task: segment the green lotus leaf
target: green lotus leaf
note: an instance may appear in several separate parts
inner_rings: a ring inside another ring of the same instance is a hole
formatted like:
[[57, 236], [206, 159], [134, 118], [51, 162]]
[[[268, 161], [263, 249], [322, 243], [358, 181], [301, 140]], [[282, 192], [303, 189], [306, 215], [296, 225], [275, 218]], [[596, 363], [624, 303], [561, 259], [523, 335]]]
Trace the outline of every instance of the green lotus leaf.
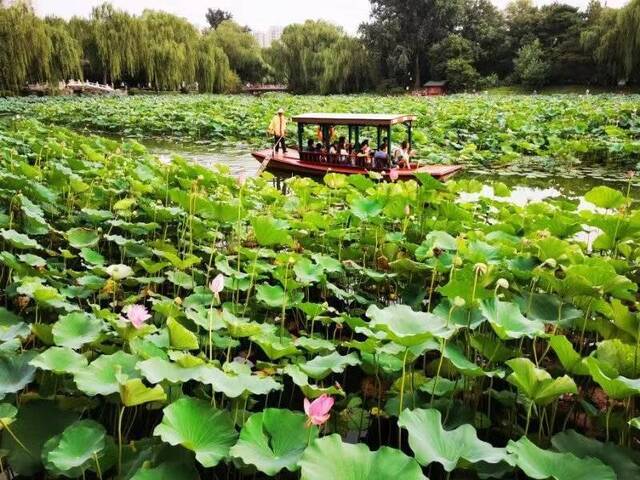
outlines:
[[301, 470], [301, 480], [325, 480], [329, 479], [352, 480], [388, 480], [394, 478], [405, 480], [427, 480], [417, 462], [400, 451], [389, 447], [384, 447], [372, 453], [365, 444], [349, 444], [343, 443], [339, 435], [334, 434], [316, 440], [306, 449], [299, 463]]
[[303, 372], [310, 377], [316, 380], [321, 380], [328, 376], [331, 373], [342, 373], [347, 366], [355, 366], [360, 364], [360, 361], [356, 352], [352, 352], [342, 357], [338, 352], [333, 352], [329, 355], [325, 356], [317, 356], [313, 359], [307, 362], [298, 365]]
[[614, 471], [599, 460], [591, 457], [579, 458], [572, 454], [554, 452], [540, 449], [525, 437], [516, 442], [510, 440], [506, 448], [507, 452], [512, 455], [512, 460], [529, 478], [538, 479], [572, 480], [584, 478], [603, 480], [616, 480], [616, 475]]
[[56, 345], [73, 349], [79, 349], [85, 344], [93, 342], [99, 338], [103, 328], [103, 323], [93, 315], [80, 312], [75, 312], [61, 317], [53, 326], [52, 331], [54, 340]]
[[256, 395], [265, 395], [274, 390], [281, 390], [283, 386], [270, 377], [252, 374], [250, 368], [246, 365], [236, 363], [226, 364], [226, 369], [224, 370], [209, 366], [201, 370], [199, 381], [206, 385], [210, 385], [213, 390], [217, 392], [221, 392], [226, 396], [230, 398], [235, 398], [246, 395], [250, 393]]
[[638, 377], [640, 373], [640, 352], [637, 351], [636, 345], [627, 344], [618, 339], [612, 339], [599, 342], [595, 354], [597, 359], [610, 365], [618, 371], [621, 375], [632, 378]]
[[526, 292], [520, 297], [516, 297], [515, 300], [519, 305], [521, 310], [529, 318], [535, 320], [539, 320], [545, 323], [557, 323], [561, 326], [568, 328], [572, 327], [575, 321], [583, 317], [583, 312], [577, 309], [570, 304], [564, 303], [556, 295], [535, 293], [531, 294]]
[[455, 469], [462, 460], [471, 463], [485, 462], [495, 464], [506, 460], [506, 453], [504, 449], [495, 447], [478, 439], [476, 430], [470, 425], [463, 425], [454, 430], [446, 431], [442, 426], [441, 415], [439, 411], [434, 409], [419, 409], [415, 410], [405, 410], [399, 415], [398, 426], [404, 428], [409, 432], [409, 444], [420, 464], [426, 466], [434, 462], [438, 462], [449, 472]]
[[[78, 414], [60, 409], [56, 402], [38, 400], [27, 402], [20, 407], [17, 418], [10, 428], [15, 436], [3, 434], [0, 447], [9, 452], [8, 459], [9, 464], [16, 474], [31, 478], [42, 470], [41, 457], [41, 452], [46, 441], [64, 431], [66, 427], [77, 419]], [[19, 446], [15, 439], [16, 438], [26, 447], [27, 451]]]
[[433, 257], [434, 253], [434, 249], [439, 250], [444, 250], [453, 251], [457, 250], [457, 243], [455, 238], [446, 232], [442, 231], [433, 231], [428, 233], [425, 239], [415, 253], [417, 259], [421, 260]]
[[446, 320], [430, 313], [413, 311], [408, 305], [394, 305], [381, 309], [372, 304], [365, 313], [371, 320], [368, 325], [372, 330], [384, 332], [397, 344], [409, 347], [420, 344], [431, 338], [438, 338], [445, 339], [449, 338], [455, 333], [456, 329], [454, 325], [447, 325]]
[[29, 364], [43, 370], [52, 371], [58, 374], [73, 374], [87, 366], [88, 362], [87, 358], [71, 349], [66, 347], [50, 347], [32, 360]]
[[268, 334], [264, 334], [251, 337], [251, 340], [261, 348], [270, 360], [274, 361], [288, 356], [292, 356], [300, 353], [294, 344], [290, 337], [282, 337], [273, 333]]
[[231, 448], [230, 455], [241, 460], [244, 464], [253, 465], [260, 471], [270, 476], [274, 476], [285, 468], [292, 472], [299, 470], [298, 463], [306, 447], [318, 437], [318, 428], [314, 426], [306, 426], [306, 415], [282, 409], [267, 409], [262, 412], [252, 415], [243, 426], [237, 444]]
[[230, 336], [237, 338], [243, 338], [265, 334], [275, 329], [272, 324], [268, 324], [253, 322], [246, 318], [238, 318], [228, 312], [223, 315], [224, 323], [226, 326]]
[[307, 351], [312, 353], [329, 352], [334, 351], [336, 347], [333, 342], [322, 338], [314, 337], [298, 337], [294, 342], [295, 346], [302, 348]]
[[586, 193], [584, 199], [600, 208], [610, 209], [614, 209], [618, 208], [624, 204], [626, 200], [624, 195], [619, 191], [606, 186], [598, 186]]
[[162, 402], [166, 401], [167, 397], [165, 392], [161, 385], [157, 385], [152, 388], [146, 387], [140, 379], [136, 378], [136, 379], [129, 380], [120, 385], [120, 394], [122, 403], [127, 407], [131, 407], [151, 402]]
[[29, 364], [37, 354], [37, 352], [30, 350], [20, 354], [8, 354], [0, 355], [0, 399], [5, 397], [8, 394], [16, 393], [20, 391], [33, 381], [37, 368]]
[[0, 431], [15, 421], [18, 412], [17, 408], [13, 405], [8, 403], [2, 403], [0, 406]]
[[486, 300], [481, 302], [480, 307], [483, 314], [489, 321], [493, 329], [502, 340], [517, 339], [524, 337], [532, 338], [544, 335], [544, 323], [538, 320], [531, 320], [523, 316], [517, 304], [508, 302], [503, 302], [495, 298]]
[[166, 273], [168, 280], [175, 285], [182, 288], [186, 290], [192, 290], [196, 285], [191, 275], [181, 271], [174, 270]]
[[325, 184], [330, 188], [335, 189], [339, 189], [344, 188], [347, 184], [348, 177], [345, 175], [334, 173], [328, 173], [323, 179]]
[[222, 459], [228, 456], [229, 450], [234, 444], [238, 435], [234, 427], [233, 420], [227, 411], [213, 408], [209, 403], [190, 397], [184, 397], [164, 408], [162, 421], [155, 429], [153, 434], [173, 446], [179, 445], [194, 452], [197, 460], [200, 464], [207, 468], [215, 467]]
[[564, 336], [552, 336], [549, 342], [552, 349], [553, 349], [562, 365], [567, 372], [577, 375], [589, 375], [589, 370], [584, 359], [574, 349], [570, 341]]
[[314, 253], [312, 256], [313, 260], [322, 268], [324, 272], [331, 273], [341, 273], [343, 270], [342, 263], [337, 259], [325, 254]]
[[524, 358], [517, 358], [505, 362], [514, 372], [507, 377], [508, 382], [516, 386], [519, 392], [538, 405], [548, 405], [559, 397], [566, 394], [577, 394], [577, 387], [574, 381], [568, 376], [559, 377], [554, 379], [546, 370], [538, 368], [529, 360]]
[[169, 333], [170, 343], [173, 348], [184, 350], [195, 350], [199, 349], [199, 345], [197, 336], [172, 317], [170, 317], [166, 323]]
[[97, 245], [100, 239], [100, 235], [97, 231], [81, 228], [74, 228], [67, 231], [66, 235], [69, 243], [72, 247], [79, 249], [88, 248], [93, 247]]
[[635, 294], [638, 289], [638, 285], [625, 276], [618, 274], [613, 265], [600, 258], [590, 258], [581, 264], [571, 265], [566, 271], [566, 281], [571, 284], [582, 284], [588, 287], [592, 296], [599, 297], [604, 294], [608, 294], [616, 298], [629, 301], [635, 301]]
[[31, 331], [29, 326], [18, 316], [3, 307], [0, 307], [0, 342], [6, 342], [18, 338], [24, 338], [28, 337]]
[[289, 364], [283, 369], [283, 373], [289, 376], [292, 380], [302, 391], [305, 396], [310, 399], [314, 399], [326, 394], [327, 395], [335, 395], [346, 396], [345, 392], [338, 386], [333, 385], [329, 387], [323, 387], [309, 384], [309, 376], [302, 371], [298, 365], [293, 365]]
[[570, 453], [582, 459], [591, 457], [600, 460], [614, 470], [619, 480], [623, 479], [640, 478], [640, 466], [634, 459], [636, 452], [630, 449], [621, 447], [611, 442], [603, 443], [595, 439], [589, 438], [582, 435], [573, 430], [568, 430], [557, 434], [552, 439], [553, 447], [557, 450], [564, 453]]
[[190, 466], [179, 463], [163, 463], [153, 468], [140, 467], [131, 478], [130, 480], [200, 480], [200, 477], [196, 469], [191, 464]]
[[384, 204], [378, 199], [364, 197], [360, 197], [351, 202], [351, 210], [352, 214], [362, 220], [367, 220], [371, 218], [374, 218], [381, 214], [384, 207]]
[[607, 395], [616, 400], [622, 400], [640, 394], [640, 379], [632, 379], [619, 375], [617, 371], [612, 367], [605, 363], [600, 361], [593, 357], [589, 357], [585, 360], [590, 374], [595, 382], [603, 388]]
[[45, 443], [43, 450], [43, 462], [48, 471], [54, 474], [74, 478], [82, 475], [91, 465], [95, 465], [95, 459], [103, 450], [106, 444], [105, 440], [106, 432], [102, 425], [92, 420], [80, 420], [67, 427], [63, 433], [52, 438]]
[[25, 263], [30, 266], [36, 268], [43, 268], [47, 265], [47, 261], [43, 258], [39, 256], [31, 254], [22, 254], [18, 256], [21, 262]]
[[141, 377], [136, 367], [138, 359], [134, 356], [121, 351], [115, 353], [110, 355], [102, 355], [96, 359], [87, 367], [75, 373], [74, 378], [77, 386], [81, 391], [90, 396], [102, 395], [104, 396], [116, 393], [119, 393], [121, 383], [134, 378]]
[[185, 383], [191, 380], [195, 380], [200, 378], [202, 371], [201, 366], [191, 367], [183, 367], [173, 362], [157, 357], [155, 357], [138, 363], [137, 368], [141, 371], [143, 375], [150, 383], [156, 384], [166, 380], [172, 383]]
[[286, 302], [286, 306], [290, 307], [297, 303], [300, 300], [298, 295], [293, 292], [289, 292], [286, 294], [282, 287], [279, 285], [272, 286], [267, 284], [264, 284], [256, 286], [256, 296], [257, 300], [263, 302], [269, 306], [275, 308], [281, 308]]
[[308, 285], [321, 282], [324, 279], [322, 266], [314, 263], [309, 258], [301, 257], [295, 264], [293, 268], [297, 280], [304, 285]]
[[278, 245], [289, 245], [291, 242], [291, 238], [288, 231], [289, 225], [284, 221], [266, 216], [256, 216], [251, 219], [251, 223], [256, 239], [261, 246], [268, 247]]
[[6, 241], [13, 247], [17, 249], [26, 250], [31, 249], [42, 250], [42, 248], [36, 240], [32, 239], [26, 235], [19, 233], [14, 230], [6, 230], [2, 229], [4, 230], [0, 230], [0, 236]]

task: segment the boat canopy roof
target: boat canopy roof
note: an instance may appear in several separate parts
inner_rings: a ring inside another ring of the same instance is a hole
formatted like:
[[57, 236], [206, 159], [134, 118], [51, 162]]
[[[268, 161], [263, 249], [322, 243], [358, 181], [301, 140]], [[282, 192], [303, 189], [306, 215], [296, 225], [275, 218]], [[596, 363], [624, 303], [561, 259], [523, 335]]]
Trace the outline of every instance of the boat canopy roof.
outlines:
[[400, 114], [377, 114], [355, 113], [308, 113], [293, 117], [293, 121], [300, 124], [311, 124], [336, 126], [340, 125], [345, 126], [365, 126], [388, 127], [398, 124], [413, 122], [418, 118], [414, 115]]

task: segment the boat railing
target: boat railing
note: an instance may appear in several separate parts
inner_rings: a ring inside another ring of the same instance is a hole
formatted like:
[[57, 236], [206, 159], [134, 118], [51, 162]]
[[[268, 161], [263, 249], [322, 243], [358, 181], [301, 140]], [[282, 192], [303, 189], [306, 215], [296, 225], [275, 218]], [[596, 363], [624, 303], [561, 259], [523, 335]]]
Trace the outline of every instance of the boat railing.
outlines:
[[364, 156], [353, 153], [351, 154], [337, 154], [318, 152], [302, 151], [299, 158], [303, 161], [307, 161], [315, 163], [331, 164], [338, 165], [359, 167], [363, 168], [367, 167], [371, 167], [370, 162], [371, 159]]

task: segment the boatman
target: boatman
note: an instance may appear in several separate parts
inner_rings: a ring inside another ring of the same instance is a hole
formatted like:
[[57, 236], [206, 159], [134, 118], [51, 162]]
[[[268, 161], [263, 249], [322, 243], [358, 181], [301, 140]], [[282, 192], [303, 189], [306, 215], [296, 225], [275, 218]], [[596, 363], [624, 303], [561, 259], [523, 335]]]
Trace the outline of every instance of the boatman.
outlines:
[[274, 136], [275, 144], [274, 149], [276, 153], [279, 152], [280, 147], [282, 147], [283, 153], [287, 153], [286, 142], [287, 124], [287, 120], [284, 109], [280, 108], [277, 113], [272, 119], [270, 124], [268, 128], [268, 133]]

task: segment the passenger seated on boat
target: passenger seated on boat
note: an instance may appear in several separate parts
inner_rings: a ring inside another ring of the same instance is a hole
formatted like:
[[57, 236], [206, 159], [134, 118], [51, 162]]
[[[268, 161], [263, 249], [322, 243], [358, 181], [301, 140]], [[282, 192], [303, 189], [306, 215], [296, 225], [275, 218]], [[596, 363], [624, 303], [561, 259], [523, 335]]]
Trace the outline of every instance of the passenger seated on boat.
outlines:
[[408, 168], [410, 163], [410, 159], [413, 153], [409, 144], [406, 140], [402, 142], [400, 147], [394, 150], [393, 157], [393, 163], [400, 168]]
[[306, 151], [309, 152], [315, 152], [316, 150], [315, 146], [314, 141], [313, 139], [309, 139], [307, 143], [307, 146]]
[[325, 163], [326, 163], [327, 159], [327, 150], [325, 146], [324, 147], [322, 143], [317, 143], [316, 146], [316, 151], [319, 155], [318, 158], [320, 162]]
[[383, 143], [380, 145], [374, 155], [374, 168], [383, 169], [388, 167], [389, 160], [387, 151], [388, 147], [387, 141], [388, 140], [384, 139]]

